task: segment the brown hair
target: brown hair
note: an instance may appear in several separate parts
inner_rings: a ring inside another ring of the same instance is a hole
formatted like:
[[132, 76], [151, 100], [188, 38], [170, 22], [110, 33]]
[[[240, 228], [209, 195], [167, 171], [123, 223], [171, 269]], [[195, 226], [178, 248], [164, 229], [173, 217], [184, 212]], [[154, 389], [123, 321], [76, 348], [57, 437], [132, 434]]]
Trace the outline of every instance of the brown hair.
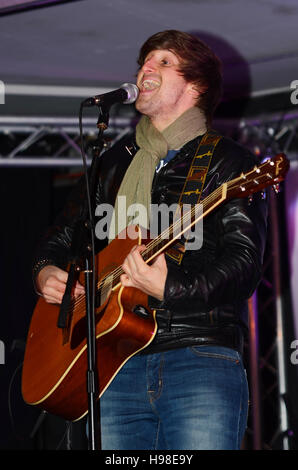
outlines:
[[201, 92], [196, 105], [205, 113], [207, 119], [208, 125], [210, 125], [214, 111], [220, 100], [222, 88], [221, 62], [211, 49], [205, 43], [195, 36], [187, 33], [175, 30], [167, 30], [159, 32], [148, 38], [141, 48], [137, 62], [142, 67], [146, 57], [152, 50], [162, 49], [169, 50], [177, 55], [181, 60], [180, 71], [185, 80], [194, 84]]

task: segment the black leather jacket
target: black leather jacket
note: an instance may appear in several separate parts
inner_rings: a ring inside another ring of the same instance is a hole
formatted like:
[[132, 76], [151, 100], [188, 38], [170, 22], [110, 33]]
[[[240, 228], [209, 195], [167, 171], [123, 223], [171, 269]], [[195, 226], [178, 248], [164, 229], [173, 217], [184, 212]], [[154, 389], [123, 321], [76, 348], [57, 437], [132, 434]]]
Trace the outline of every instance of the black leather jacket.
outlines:
[[[261, 277], [263, 255], [266, 236], [267, 204], [260, 194], [255, 194], [251, 203], [245, 198], [230, 200], [221, 205], [204, 219], [203, 228], [203, 244], [201, 249], [186, 251], [180, 266], [171, 259], [167, 258], [168, 271], [163, 302], [150, 297], [149, 305], [157, 310], [158, 331], [152, 343], [144, 351], [145, 353], [192, 345], [211, 344], [221, 345], [242, 351], [243, 335], [248, 326], [247, 309], [247, 300], [253, 293]], [[67, 267], [73, 226], [80, 212], [79, 207], [83, 199], [82, 180], [77, 185], [56, 222], [45, 235], [37, 249], [33, 271], [35, 277], [41, 268], [49, 263], [63, 268]], [[246, 149], [230, 139], [223, 137], [216, 147], [205, 183], [202, 199], [226, 181], [234, 178], [259, 163], [255, 156]], [[105, 203], [113, 204], [122, 178], [137, 149], [133, 133], [129, 134], [103, 155], [101, 161], [100, 178], [96, 194], [96, 204]], [[172, 160], [155, 175], [152, 187], [152, 203], [177, 203], [192, 159], [198, 145], [200, 137], [188, 143], [180, 150]], [[103, 249], [103, 242], [97, 239], [97, 250]]]

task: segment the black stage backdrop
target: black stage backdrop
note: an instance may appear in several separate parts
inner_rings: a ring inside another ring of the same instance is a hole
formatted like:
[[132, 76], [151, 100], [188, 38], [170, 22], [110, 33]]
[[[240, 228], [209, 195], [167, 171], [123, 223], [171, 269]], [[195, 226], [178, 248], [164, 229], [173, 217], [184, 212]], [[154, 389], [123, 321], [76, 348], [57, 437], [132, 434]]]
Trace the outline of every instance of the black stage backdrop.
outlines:
[[1, 296], [0, 340], [5, 352], [4, 362], [0, 366], [1, 419], [0, 430], [0, 449], [48, 449], [85, 448], [85, 425], [84, 420], [70, 426], [63, 420], [50, 415], [46, 415], [34, 435], [32, 433], [40, 416], [40, 410], [24, 403], [21, 393], [21, 377], [22, 365], [25, 343], [30, 320], [37, 298], [32, 285], [31, 266], [33, 254], [39, 237], [53, 220], [64, 201], [69, 188], [54, 189], [53, 181], [54, 172], [48, 169], [28, 168], [0, 169], [1, 236], [0, 251], [1, 268], [0, 272], [1, 280], [0, 284]]

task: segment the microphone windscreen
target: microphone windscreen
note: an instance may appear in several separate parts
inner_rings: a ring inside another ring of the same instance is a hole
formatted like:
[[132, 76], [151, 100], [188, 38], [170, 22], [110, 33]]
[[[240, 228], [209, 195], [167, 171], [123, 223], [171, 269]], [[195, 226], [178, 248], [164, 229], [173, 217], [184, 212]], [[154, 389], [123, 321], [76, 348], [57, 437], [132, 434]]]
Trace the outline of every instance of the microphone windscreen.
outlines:
[[138, 88], [135, 84], [129, 83], [125, 83], [121, 85], [120, 88], [125, 90], [127, 93], [127, 99], [122, 103], [126, 104], [130, 104], [135, 102], [138, 97], [139, 93], [139, 89]]

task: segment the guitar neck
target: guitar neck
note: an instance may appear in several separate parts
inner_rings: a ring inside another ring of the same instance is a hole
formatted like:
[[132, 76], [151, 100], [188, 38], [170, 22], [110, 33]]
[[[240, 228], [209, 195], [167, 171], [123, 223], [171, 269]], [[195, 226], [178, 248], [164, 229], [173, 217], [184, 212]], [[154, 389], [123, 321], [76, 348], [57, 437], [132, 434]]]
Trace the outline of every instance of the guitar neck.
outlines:
[[164, 252], [165, 252], [174, 244], [187, 232], [208, 214], [212, 211], [226, 199], [227, 189], [227, 183], [226, 183], [205, 198], [200, 204], [192, 206], [187, 212], [179, 217], [176, 217], [173, 223], [157, 237], [149, 242], [146, 246], [145, 250], [142, 252], [142, 256], [145, 262], [149, 263], [154, 260], [155, 257]]
[[[226, 199], [226, 183], [202, 201], [202, 204], [191, 207], [191, 209], [180, 217], [176, 217], [174, 223], [172, 224], [158, 236], [147, 243], [144, 250], [141, 255], [147, 264], [151, 263], [158, 255], [166, 251], [181, 238], [182, 235], [189, 230], [205, 216]], [[115, 288], [120, 284], [120, 276], [125, 273], [120, 265], [106, 277], [98, 283], [98, 289], [107, 288], [105, 289]]]
[[[184, 214], [174, 216], [174, 222], [165, 230], [159, 235], [148, 243], [141, 254], [144, 260], [147, 264], [151, 262], [160, 254], [166, 251], [184, 235], [188, 231], [204, 217], [214, 210], [218, 206], [228, 199], [243, 198], [256, 192], [260, 191], [269, 186], [275, 186], [284, 179], [289, 167], [289, 162], [284, 154], [281, 153], [266, 161], [258, 167], [256, 166], [246, 173], [226, 182], [216, 189], [198, 204], [193, 206]], [[112, 288], [116, 287], [120, 282], [120, 277], [124, 272], [121, 265], [106, 277], [99, 282], [98, 287], [108, 284]]]

